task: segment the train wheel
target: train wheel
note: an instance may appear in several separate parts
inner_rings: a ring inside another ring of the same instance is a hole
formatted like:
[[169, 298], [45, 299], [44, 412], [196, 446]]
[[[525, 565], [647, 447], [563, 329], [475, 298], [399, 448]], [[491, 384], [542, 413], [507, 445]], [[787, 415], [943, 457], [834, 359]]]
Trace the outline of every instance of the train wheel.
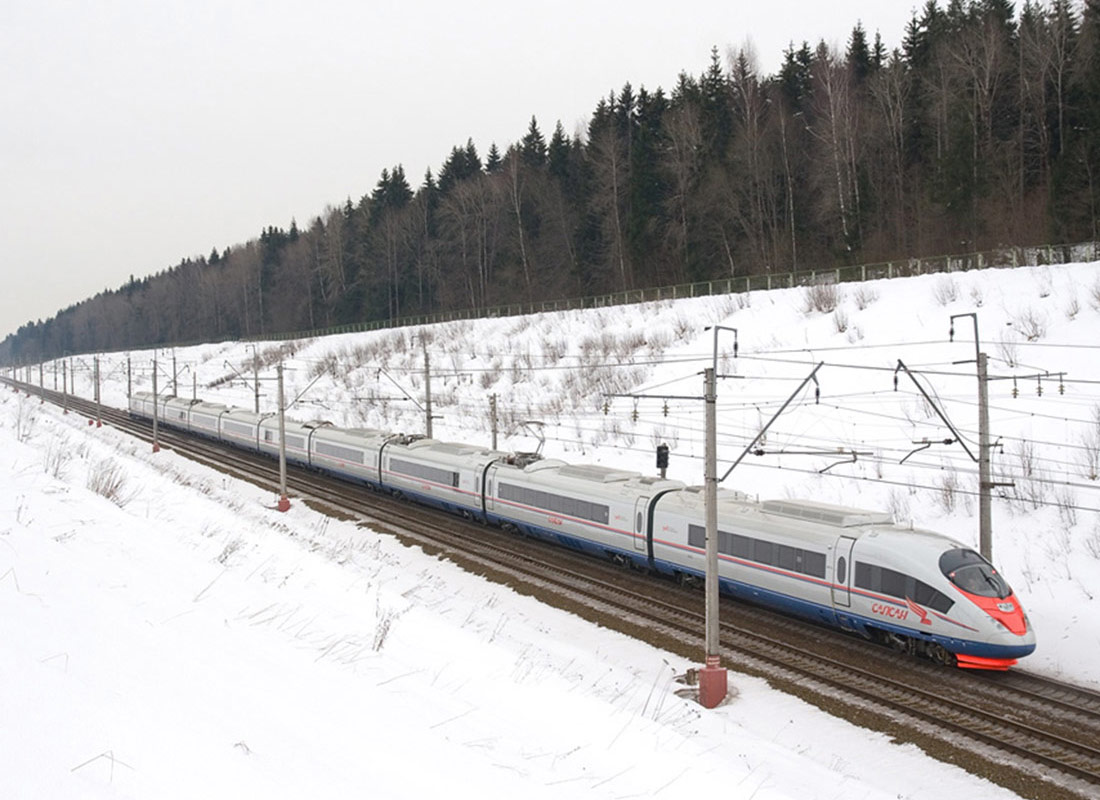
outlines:
[[934, 663], [945, 666], [953, 666], [957, 663], [955, 655], [938, 643], [930, 643], [927, 647], [926, 652], [928, 656]]
[[892, 633], [887, 633], [886, 638], [887, 644], [895, 650], [899, 652], [905, 653], [910, 655], [915, 654], [915, 648], [913, 640], [905, 636]]

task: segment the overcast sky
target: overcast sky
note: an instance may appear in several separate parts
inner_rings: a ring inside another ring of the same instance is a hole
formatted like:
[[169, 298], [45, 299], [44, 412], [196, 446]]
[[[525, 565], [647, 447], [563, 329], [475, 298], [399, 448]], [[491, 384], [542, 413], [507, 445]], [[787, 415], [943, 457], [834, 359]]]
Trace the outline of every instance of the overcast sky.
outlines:
[[625, 84], [670, 90], [681, 70], [697, 75], [708, 66], [712, 45], [724, 54], [751, 42], [763, 73], [775, 73], [787, 44], [823, 40], [843, 48], [856, 21], [862, 21], [871, 38], [879, 30], [888, 49], [899, 45], [914, 4], [908, 0], [691, 0], [529, 3], [505, 0], [431, 2], [375, 0], [159, 0], [33, 0], [0, 0], [0, 207], [4, 234], [0, 244], [0, 339], [27, 321], [46, 319], [73, 302], [200, 255], [257, 237], [264, 225], [305, 225], [329, 206], [371, 191], [382, 169], [401, 163], [414, 187], [430, 166], [436, 172], [453, 146], [472, 138], [482, 156], [494, 140], [502, 148], [522, 137], [533, 114], [548, 137], [559, 118], [570, 133], [582, 126], [600, 98]]

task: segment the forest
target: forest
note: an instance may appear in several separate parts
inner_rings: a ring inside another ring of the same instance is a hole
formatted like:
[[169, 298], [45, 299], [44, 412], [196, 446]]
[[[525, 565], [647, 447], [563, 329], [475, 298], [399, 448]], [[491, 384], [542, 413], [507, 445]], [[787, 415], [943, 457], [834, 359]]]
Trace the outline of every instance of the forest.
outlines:
[[777, 75], [760, 75], [751, 50], [712, 51], [709, 64], [697, 75], [684, 71], [669, 90], [625, 85], [598, 101], [584, 130], [545, 129], [534, 117], [520, 141], [480, 152], [472, 141], [454, 146], [440, 167], [412, 183], [400, 164], [384, 170], [368, 194], [330, 207], [305, 225], [267, 226], [255, 240], [218, 249], [89, 298], [42, 322], [30, 322], [0, 343], [0, 363], [32, 362], [64, 354], [276, 334], [445, 311], [597, 294], [693, 281], [968, 252], [1008, 245], [1097, 241], [1100, 232], [1100, 0], [1028, 0], [1018, 7], [1009, 0], [930, 0], [910, 18], [899, 46], [891, 49], [857, 23], [840, 53], [823, 43], [788, 47]]

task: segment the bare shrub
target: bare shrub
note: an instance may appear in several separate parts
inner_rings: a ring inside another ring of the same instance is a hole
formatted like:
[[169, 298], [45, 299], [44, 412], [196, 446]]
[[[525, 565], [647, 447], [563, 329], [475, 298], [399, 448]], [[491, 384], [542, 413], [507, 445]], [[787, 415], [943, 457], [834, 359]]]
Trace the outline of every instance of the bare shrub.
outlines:
[[1002, 361], [1008, 366], [1014, 368], [1019, 365], [1019, 348], [1017, 343], [1006, 339], [1002, 336], [997, 345], [998, 353]]
[[958, 503], [959, 493], [961, 487], [957, 472], [953, 469], [945, 472], [940, 478], [936, 498], [939, 504], [945, 512], [953, 512], [956, 508]]
[[854, 298], [858, 310], [864, 310], [878, 300], [878, 293], [871, 287], [861, 286], [856, 290]]
[[1048, 492], [1048, 485], [1038, 466], [1038, 461], [1033, 444], [1027, 441], [1022, 441], [1017, 447], [1015, 453], [1019, 469], [1019, 474], [1014, 491], [1016, 500], [1029, 505], [1036, 510], [1046, 503]]
[[1089, 290], [1089, 303], [1095, 310], [1100, 311], [1100, 277], [1098, 277], [1091, 286]]
[[1068, 536], [1068, 529], [1076, 525], [1078, 520], [1076, 502], [1076, 495], [1072, 488], [1067, 486], [1062, 486], [1055, 492], [1055, 502], [1058, 508], [1059, 516]]
[[67, 474], [67, 468], [72, 456], [70, 443], [66, 437], [59, 437], [48, 442], [43, 454], [44, 469], [46, 473], [55, 478], [63, 480]]
[[1075, 293], [1070, 298], [1065, 307], [1065, 314], [1067, 319], [1074, 320], [1080, 312], [1080, 303]]
[[934, 287], [933, 292], [934, 299], [942, 306], [946, 306], [958, 300], [958, 286], [953, 277], [944, 275], [938, 278]]
[[981, 308], [984, 303], [984, 293], [981, 287], [977, 285], [972, 285], [970, 289], [970, 297], [976, 308]]
[[852, 326], [847, 332], [847, 339], [849, 343], [853, 344], [863, 340], [864, 334], [859, 326]]
[[1087, 478], [1093, 481], [1100, 479], [1100, 405], [1093, 405], [1094, 425], [1082, 434], [1080, 439], [1082, 448], [1081, 462]]
[[13, 421], [17, 441], [24, 443], [30, 438], [38, 418], [38, 414], [35, 402], [27, 396], [20, 394], [16, 401]]
[[898, 489], [891, 489], [888, 496], [887, 505], [887, 509], [896, 523], [900, 524], [905, 520], [910, 519], [910, 502], [909, 498], [905, 492]]
[[1100, 560], [1100, 520], [1097, 520], [1094, 524], [1093, 528], [1091, 532], [1084, 542], [1085, 548], [1095, 559]]
[[751, 292], [746, 292], [736, 295], [736, 301], [739, 309], [743, 310], [751, 307]]
[[833, 315], [834, 326], [837, 333], [844, 333], [848, 330], [849, 322], [847, 313], [841, 308], [837, 308]]
[[831, 313], [836, 309], [840, 299], [840, 292], [835, 284], [827, 283], [818, 283], [804, 288], [804, 301], [803, 312], [808, 315], [814, 312]]
[[228, 561], [232, 556], [241, 546], [243, 542], [240, 538], [235, 538], [228, 542], [224, 547], [221, 553], [218, 555], [216, 560], [223, 565], [227, 565]]
[[1035, 273], [1034, 277], [1038, 291], [1039, 298], [1045, 298], [1050, 296], [1052, 292], [1053, 282], [1052, 274], [1049, 267], [1044, 267]]
[[674, 323], [674, 327], [676, 338], [682, 342], [686, 342], [691, 339], [697, 327], [690, 318], [683, 316], [678, 316]]
[[126, 491], [126, 480], [123, 468], [110, 457], [99, 461], [90, 468], [86, 484], [87, 488], [121, 507], [125, 507], [129, 502], [131, 498]]
[[1013, 327], [1023, 335], [1029, 341], [1035, 341], [1045, 336], [1047, 331], [1047, 320], [1046, 315], [1030, 307], [1013, 317], [1012, 322]]
[[376, 608], [376, 626], [374, 632], [372, 644], [372, 650], [379, 653], [383, 648], [394, 621], [398, 616], [396, 612], [391, 609], [386, 609]]

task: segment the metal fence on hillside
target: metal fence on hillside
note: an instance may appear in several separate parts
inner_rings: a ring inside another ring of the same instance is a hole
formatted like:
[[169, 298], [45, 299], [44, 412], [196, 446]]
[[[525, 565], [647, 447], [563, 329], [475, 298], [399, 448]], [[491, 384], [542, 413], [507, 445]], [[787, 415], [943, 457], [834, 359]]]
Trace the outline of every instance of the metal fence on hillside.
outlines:
[[1083, 262], [1100, 261], [1100, 241], [1071, 245], [1050, 245], [1030, 247], [1007, 247], [989, 251], [832, 268], [825, 270], [810, 270], [752, 275], [669, 286], [632, 290], [588, 297], [506, 305], [476, 309], [469, 309], [349, 324], [316, 330], [245, 337], [246, 341], [299, 339], [346, 333], [434, 324], [458, 320], [510, 316], [622, 305], [638, 303], [806, 286], [822, 283], [839, 283], [995, 268], [1052, 265]]

